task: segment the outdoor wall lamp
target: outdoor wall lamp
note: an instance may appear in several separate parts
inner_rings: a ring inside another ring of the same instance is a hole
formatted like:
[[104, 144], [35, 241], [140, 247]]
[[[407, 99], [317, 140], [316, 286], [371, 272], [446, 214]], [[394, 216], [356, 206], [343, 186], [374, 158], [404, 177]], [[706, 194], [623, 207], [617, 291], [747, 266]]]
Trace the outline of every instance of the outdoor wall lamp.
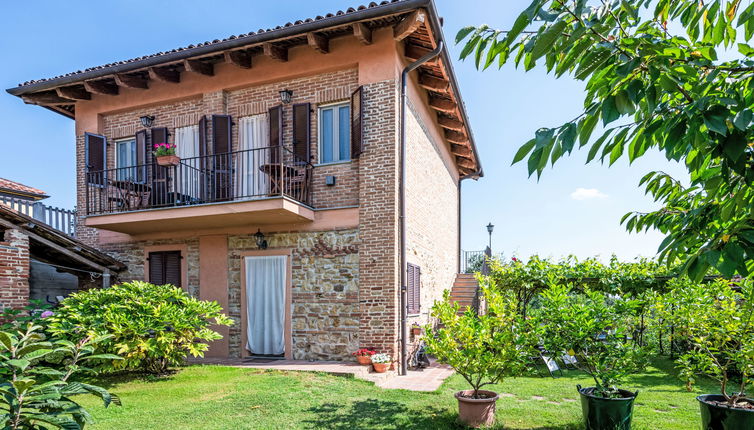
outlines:
[[262, 250], [267, 249], [268, 245], [267, 240], [266, 241], [264, 234], [260, 231], [262, 230], [258, 229], [257, 233], [253, 234], [256, 240], [256, 244], [258, 248]]
[[494, 226], [491, 222], [486, 226], [489, 236], [489, 247], [491, 250], [491, 240], [494, 227]]
[[154, 116], [150, 115], [146, 115], [140, 117], [141, 124], [146, 128], [151, 128], [152, 125], [155, 118]]
[[282, 103], [285, 104], [289, 104], [291, 101], [293, 93], [293, 91], [288, 89], [284, 89], [279, 91], [280, 98]]

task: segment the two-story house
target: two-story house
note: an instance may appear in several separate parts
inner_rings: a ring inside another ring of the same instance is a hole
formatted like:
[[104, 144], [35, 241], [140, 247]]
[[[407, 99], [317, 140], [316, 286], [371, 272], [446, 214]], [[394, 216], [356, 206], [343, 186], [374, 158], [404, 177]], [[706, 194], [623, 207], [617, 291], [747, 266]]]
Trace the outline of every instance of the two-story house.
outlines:
[[[224, 357], [254, 356], [346, 360], [359, 347], [372, 347], [398, 358], [409, 353], [416, 338], [408, 334], [412, 323], [427, 323], [430, 305], [452, 286], [459, 267], [461, 180], [481, 177], [481, 166], [448, 52], [443, 46], [442, 22], [432, 0], [409, 0], [375, 3], [285, 25], [25, 83], [7, 92], [76, 120], [79, 228], [76, 236], [128, 265], [120, 280], [137, 279], [178, 285], [200, 298], [218, 301], [238, 323], [224, 330], [225, 338], [213, 344], [209, 356]], [[178, 159], [161, 166], [151, 152], [158, 143], [174, 144]]]

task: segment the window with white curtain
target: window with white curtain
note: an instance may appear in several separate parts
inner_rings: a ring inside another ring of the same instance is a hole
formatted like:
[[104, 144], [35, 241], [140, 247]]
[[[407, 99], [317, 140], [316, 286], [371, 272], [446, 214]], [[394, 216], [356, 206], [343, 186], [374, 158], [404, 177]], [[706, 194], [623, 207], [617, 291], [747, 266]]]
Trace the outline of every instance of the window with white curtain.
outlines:
[[182, 166], [177, 170], [179, 176], [176, 181], [177, 192], [180, 194], [182, 199], [195, 199], [200, 197], [201, 186], [204, 176], [201, 170], [201, 164], [198, 158], [200, 154], [199, 143], [199, 129], [197, 125], [175, 128], [175, 135], [176, 155], [180, 157]]
[[269, 191], [269, 179], [262, 171], [262, 166], [270, 161], [269, 125], [267, 113], [239, 118], [239, 153], [235, 160], [236, 164], [235, 170], [236, 174], [235, 186], [236, 195], [240, 197], [257, 197], [266, 196]]

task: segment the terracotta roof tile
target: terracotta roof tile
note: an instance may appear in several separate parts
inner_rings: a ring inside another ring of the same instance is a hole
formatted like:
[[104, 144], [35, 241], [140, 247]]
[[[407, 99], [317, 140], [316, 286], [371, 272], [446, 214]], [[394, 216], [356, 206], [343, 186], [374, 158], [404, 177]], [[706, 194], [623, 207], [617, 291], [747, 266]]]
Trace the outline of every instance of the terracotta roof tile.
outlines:
[[20, 183], [9, 180], [8, 179], [0, 178], [0, 190], [9, 190], [15, 192], [36, 196], [41, 198], [48, 197], [46, 193], [42, 190], [24, 185]]
[[19, 84], [18, 87], [22, 87], [33, 84], [50, 81], [61, 78], [75, 75], [96, 70], [104, 69], [118, 65], [130, 63], [149, 58], [156, 57], [170, 53], [177, 52], [198, 47], [211, 45], [239, 38], [267, 32], [333, 17], [354, 13], [361, 10], [368, 9], [393, 3], [398, 3], [406, 0], [386, 0], [379, 3], [374, 2], [370, 2], [367, 6], [361, 5], [356, 8], [348, 8], [345, 12], [340, 10], [335, 13], [329, 13], [324, 16], [319, 15], [315, 18], [308, 18], [304, 20], [299, 20], [294, 23], [289, 22], [282, 26], [278, 26], [273, 29], [260, 29], [255, 32], [251, 32], [244, 34], [229, 36], [221, 40], [217, 39], [196, 44], [192, 44], [184, 47], [176, 48], [166, 52], [159, 52], [126, 60], [123, 60], [71, 72], [61, 75], [53, 77], [27, 81]]

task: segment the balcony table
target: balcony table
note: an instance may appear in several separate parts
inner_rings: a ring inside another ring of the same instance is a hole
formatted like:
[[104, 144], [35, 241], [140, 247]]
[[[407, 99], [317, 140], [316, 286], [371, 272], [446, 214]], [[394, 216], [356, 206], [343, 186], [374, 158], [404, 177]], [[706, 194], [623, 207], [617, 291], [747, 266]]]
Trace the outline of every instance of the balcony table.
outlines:
[[[139, 209], [145, 206], [144, 203], [144, 198], [151, 190], [151, 186], [141, 182], [136, 182], [129, 180], [110, 180], [110, 185], [116, 189], [120, 195], [120, 199], [126, 206], [126, 210]], [[132, 201], [137, 201], [136, 205], [132, 208]]]

